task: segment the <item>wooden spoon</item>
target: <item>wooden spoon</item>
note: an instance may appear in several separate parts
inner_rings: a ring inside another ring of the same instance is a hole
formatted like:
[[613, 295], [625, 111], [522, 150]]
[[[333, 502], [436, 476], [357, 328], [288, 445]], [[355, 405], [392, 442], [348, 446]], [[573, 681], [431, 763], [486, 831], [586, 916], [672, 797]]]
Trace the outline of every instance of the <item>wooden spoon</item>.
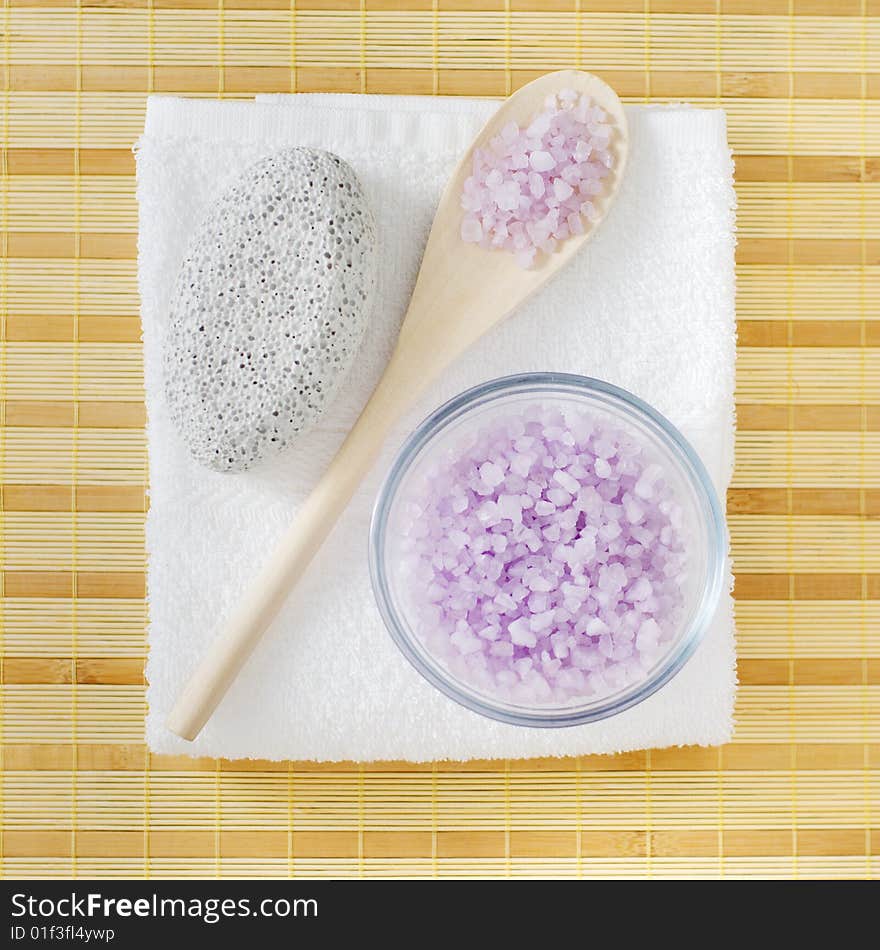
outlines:
[[[628, 131], [622, 104], [612, 89], [594, 75], [566, 69], [546, 75], [521, 88], [505, 102], [485, 126], [459, 164], [443, 194], [429, 236], [412, 298], [391, 360], [365, 408], [324, 475], [300, 509], [294, 521], [190, 679], [167, 720], [168, 729], [189, 741], [197, 736], [294, 587], [374, 461], [389, 429], [424, 387], [464, 350], [518, 307], [569, 262], [594, 233], [617, 195], [627, 159]], [[585, 94], [609, 114], [613, 130], [609, 147], [615, 161], [602, 194], [592, 199], [598, 213], [594, 221], [585, 223], [585, 234], [566, 238], [552, 255], [540, 254], [533, 269], [522, 269], [509, 251], [488, 250], [463, 242], [459, 234], [463, 215], [460, 202], [465, 180], [471, 174], [473, 149], [486, 143], [512, 120], [524, 128], [543, 107], [547, 96], [567, 88]]]

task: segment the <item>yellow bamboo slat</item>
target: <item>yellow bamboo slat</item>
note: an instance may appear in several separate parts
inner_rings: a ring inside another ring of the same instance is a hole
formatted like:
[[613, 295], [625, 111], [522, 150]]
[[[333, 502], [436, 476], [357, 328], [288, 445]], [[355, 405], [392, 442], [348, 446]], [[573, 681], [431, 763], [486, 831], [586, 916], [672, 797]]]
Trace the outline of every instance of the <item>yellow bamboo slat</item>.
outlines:
[[[6, 436], [5, 483], [9, 485], [37, 483], [50, 485], [59, 484], [103, 485], [125, 483], [141, 484], [146, 480], [144, 431], [124, 429], [112, 430], [78, 428], [74, 429], [40, 428], [11, 428]], [[73, 451], [74, 431], [77, 443], [75, 461]]]
[[880, 657], [880, 603], [854, 600], [838, 601], [805, 601], [791, 603], [776, 601], [739, 601], [736, 606], [738, 657], [766, 659], [779, 658], [791, 659], [804, 657], [824, 659]]
[[880, 565], [880, 522], [870, 522], [858, 517], [774, 516], [755, 516], [729, 515], [728, 520], [733, 554], [738, 570], [744, 573], [772, 570], [857, 572], [861, 570], [876, 571]]
[[143, 376], [141, 351], [139, 345], [69, 344], [51, 344], [6, 343], [6, 397], [11, 400], [44, 399], [52, 400], [77, 398], [83, 400], [143, 400]]
[[[297, 14], [297, 63], [340, 68], [360, 59], [363, 30], [367, 41], [364, 56], [367, 67], [420, 69], [438, 67], [553, 69], [560, 58], [572, 59], [578, 54], [598, 71], [645, 67], [645, 38], [649, 35], [651, 71], [674, 70], [748, 72], [857, 70], [863, 43], [880, 43], [880, 28], [872, 20], [866, 25], [856, 16], [801, 16], [793, 49], [789, 19], [784, 16], [720, 16], [695, 14], [584, 12], [577, 19], [565, 12], [487, 10], [476, 12], [445, 11], [436, 28], [431, 10], [366, 11], [365, 17], [356, 9], [321, 11], [302, 9]], [[183, 65], [218, 62], [219, 28], [216, 10], [159, 9], [150, 13], [143, 9], [86, 9], [81, 16], [83, 35], [81, 57], [88, 63]], [[290, 66], [291, 44], [288, 9], [262, 10], [223, 9], [223, 62]], [[68, 64], [77, 59], [76, 11], [57, 9], [48, 27], [42, 10], [14, 7], [9, 18], [14, 40], [11, 64]]]
[[7, 189], [8, 210], [7, 221], [10, 231], [72, 231], [77, 223], [82, 231], [108, 232], [131, 232], [137, 229], [137, 209], [134, 197], [134, 183], [129, 177], [115, 176], [108, 181], [105, 176], [80, 176], [77, 194], [71, 176], [12, 176]]
[[[366, 877], [371, 878], [431, 878], [439, 876], [472, 879], [491, 877], [529, 878], [542, 877], [576, 877], [586, 879], [627, 879], [644, 875], [647, 861], [642, 857], [590, 860], [573, 858], [554, 860], [528, 859], [442, 859], [438, 858], [379, 860], [362, 858], [303, 860], [277, 858], [254, 861], [211, 857], [206, 859], [150, 859], [150, 867], [157, 877], [200, 879], [218, 876], [243, 879], [287, 876], [291, 873], [308, 878]], [[854, 877], [876, 876], [880, 868], [880, 859], [859, 857], [811, 857], [729, 858], [691, 858], [684, 859], [651, 859], [651, 877], [659, 879], [707, 879], [722, 876], [734, 880], [757, 876], [768, 879], [850, 879]], [[75, 873], [95, 879], [139, 876], [145, 867], [142, 860], [52, 858], [45, 861], [10, 858], [10, 874], [15, 877], [40, 879], [69, 878]]]
[[[510, 778], [489, 775], [439, 776], [394, 773], [359, 776], [342, 772], [304, 775], [299, 789], [315, 806], [295, 811], [296, 833], [308, 838], [312, 855], [338, 850], [351, 834], [414, 833], [435, 827], [447, 852], [458, 850], [460, 856], [503, 853], [505, 829], [519, 834], [520, 841], [543, 834], [578, 831], [592, 839], [594, 854], [603, 845], [612, 845], [610, 856], [620, 856], [627, 848], [606, 839], [626, 833], [631, 843], [643, 835], [649, 806], [653, 833], [700, 832], [717, 828], [718, 772], [710, 770], [652, 773], [648, 806], [646, 780], [631, 772], [603, 773], [511, 773]], [[180, 772], [151, 775], [151, 827], [168, 849], [171, 833], [188, 834], [212, 854], [218, 791], [224, 803], [224, 836], [238, 836], [253, 856], [260, 856], [259, 834], [287, 833], [288, 776], [284, 773], [221, 774], [218, 786], [217, 775]], [[864, 807], [859, 769], [838, 769], [831, 776], [809, 771], [735, 772], [725, 773], [725, 832], [790, 829], [786, 806], [794, 778], [799, 783], [800, 830], [812, 833], [859, 829]], [[39, 782], [13, 775], [6, 784], [16, 803], [7, 817], [7, 828], [16, 832], [23, 828], [44, 831], [66, 826], [75, 797], [78, 829], [83, 832], [123, 831], [136, 821], [142, 808], [144, 772], [81, 771], [74, 781], [69, 774], [41, 774]], [[509, 811], [499, 815], [495, 800], [509, 788]], [[391, 808], [380, 807], [395, 789], [406, 799]], [[683, 793], [690, 795], [691, 813], [683, 816], [678, 800]], [[361, 823], [350, 807], [362, 801], [365, 817]], [[572, 799], [577, 790], [585, 817], [580, 817]]]
[[134, 260], [116, 260], [80, 261], [75, 268], [73, 260], [44, 260], [9, 258], [5, 263], [6, 301], [12, 313], [45, 315], [70, 312], [71, 294], [75, 272], [78, 285], [79, 310], [86, 314], [138, 314], [136, 266]]
[[[0, 872], [10, 877], [562, 876], [581, 877], [877, 877], [880, 867], [880, 12], [869, 0], [812, 0], [547, 3], [491, 0], [254, 0], [85, 3], [15, 0], [0, 12], [0, 146], [0, 686]], [[735, 741], [719, 749], [690, 748], [521, 762], [331, 764], [202, 760], [150, 755], [144, 746], [146, 443], [137, 287], [134, 142], [141, 131], [147, 92], [248, 98], [259, 92], [328, 91], [502, 96], [545, 70], [579, 65], [601, 73], [631, 103], [684, 99], [698, 106], [725, 107], [737, 171], [738, 251], [737, 463], [727, 504], [734, 562], [740, 688]]]
[[[851, 432], [820, 431], [785, 433], [777, 431], [745, 430], [737, 434], [737, 455], [740, 460], [734, 473], [733, 486], [764, 486], [825, 489], [836, 488], [880, 488], [880, 433], [855, 434]], [[863, 462], [865, 471], [860, 471]]]
[[820, 265], [808, 267], [789, 267], [768, 264], [750, 265], [740, 264], [737, 269], [737, 312], [741, 319], [787, 320], [793, 312], [799, 320], [834, 321], [844, 319], [848, 320], [864, 312], [866, 319], [876, 320], [880, 315], [880, 268], [874, 267]]
[[816, 348], [742, 348], [738, 354], [736, 399], [741, 403], [846, 404], [875, 405], [880, 402], [880, 349], [842, 347], [815, 349]]
[[95, 512], [79, 513], [73, 519], [69, 512], [7, 512], [5, 518], [5, 565], [8, 570], [49, 570], [72, 566], [74, 559], [78, 568], [86, 570], [142, 570], [144, 563], [143, 534], [143, 515], [134, 513]]
[[78, 597], [75, 606], [71, 599], [59, 598], [40, 599], [7, 597], [0, 606], [4, 623], [3, 641], [5, 657], [70, 656], [74, 618], [77, 630], [77, 649], [84, 655], [109, 657], [122, 656], [141, 658], [145, 655], [144, 632], [144, 606], [142, 601], [121, 599], [97, 600]]

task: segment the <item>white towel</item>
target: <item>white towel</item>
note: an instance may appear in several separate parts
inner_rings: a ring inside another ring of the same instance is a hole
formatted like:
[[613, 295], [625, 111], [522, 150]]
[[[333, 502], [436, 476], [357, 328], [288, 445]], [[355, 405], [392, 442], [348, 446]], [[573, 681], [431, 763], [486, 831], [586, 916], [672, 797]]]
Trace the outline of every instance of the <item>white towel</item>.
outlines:
[[[420, 419], [445, 399], [482, 380], [518, 371], [559, 370], [601, 377], [633, 391], [671, 418], [698, 449], [724, 499], [733, 460], [734, 304], [734, 193], [723, 111], [630, 108], [631, 161], [619, 199], [591, 245], [534, 300], [477, 344], [436, 383], [390, 437], [378, 462], [251, 660], [196, 742], [187, 744], [163, 728], [169, 709], [196, 663], [351, 425], [391, 352], [441, 188], [453, 165], [498, 103], [487, 101], [345, 96], [301, 96], [264, 104], [151, 98], [137, 156], [140, 215], [139, 270], [144, 335], [151, 492], [147, 529], [150, 624], [148, 745], [154, 752], [273, 759], [356, 760], [425, 760], [574, 755], [672, 745], [721, 743], [731, 736], [735, 681], [732, 603], [725, 594], [710, 632], [687, 666], [657, 694], [625, 713], [591, 725], [553, 730], [513, 727], [482, 718], [436, 692], [408, 665], [385, 630], [374, 602], [367, 567], [367, 528], [377, 487], [399, 445]], [[382, 262], [378, 302], [356, 366], [318, 428], [282, 455], [245, 474], [214, 474], [193, 462], [169, 421], [163, 388], [161, 351], [174, 279], [190, 235], [217, 195], [248, 165], [279, 148], [295, 145], [325, 147], [352, 163], [378, 216]]]

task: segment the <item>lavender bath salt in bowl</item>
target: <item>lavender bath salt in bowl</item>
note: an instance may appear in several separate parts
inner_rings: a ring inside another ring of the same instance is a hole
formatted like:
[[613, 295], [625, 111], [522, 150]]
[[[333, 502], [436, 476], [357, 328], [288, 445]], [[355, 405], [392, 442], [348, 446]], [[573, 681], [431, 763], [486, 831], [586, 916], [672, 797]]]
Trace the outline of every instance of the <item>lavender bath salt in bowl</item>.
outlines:
[[430, 683], [461, 704], [485, 716], [518, 725], [552, 727], [581, 724], [607, 717], [637, 704], [669, 681], [692, 655], [712, 620], [722, 589], [727, 538], [721, 509], [705, 468], [690, 445], [668, 420], [632, 394], [599, 380], [564, 374], [538, 373], [501, 378], [476, 387], [451, 400], [423, 422], [404, 445], [380, 493], [372, 520], [370, 561], [374, 590], [386, 625], [405, 656]]

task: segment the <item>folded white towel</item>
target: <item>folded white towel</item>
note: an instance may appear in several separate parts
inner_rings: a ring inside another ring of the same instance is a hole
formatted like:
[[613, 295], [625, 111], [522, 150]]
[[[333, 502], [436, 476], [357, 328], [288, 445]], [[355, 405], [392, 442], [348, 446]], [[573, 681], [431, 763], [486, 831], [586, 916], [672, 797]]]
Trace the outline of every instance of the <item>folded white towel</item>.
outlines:
[[[376, 610], [367, 570], [367, 527], [377, 487], [397, 448], [419, 419], [448, 397], [482, 380], [518, 371], [559, 370], [603, 377], [640, 395], [672, 419], [700, 451], [723, 500], [733, 459], [734, 304], [732, 168], [723, 111], [630, 108], [631, 162], [619, 200], [593, 242], [547, 289], [455, 363], [396, 429], [377, 464], [250, 662], [196, 742], [188, 745], [164, 729], [164, 720], [185, 680], [354, 420], [391, 352], [441, 188], [451, 169], [497, 102], [344, 96], [302, 96], [266, 104], [151, 98], [137, 156], [140, 214], [139, 269], [144, 333], [151, 490], [148, 524], [150, 627], [148, 744], [154, 752], [279, 759], [427, 760], [570, 755], [689, 743], [715, 744], [730, 738], [735, 684], [732, 604], [726, 595], [703, 645], [676, 678], [643, 704], [604, 722], [568, 729], [531, 731], [484, 719], [443, 697], [419, 677], [394, 646]], [[164, 396], [161, 351], [174, 279], [190, 235], [215, 198], [245, 167], [274, 150], [295, 144], [332, 149], [355, 168], [375, 209], [383, 252], [378, 301], [357, 366], [317, 429], [281, 456], [246, 474], [216, 474], [194, 464], [171, 425]]]

